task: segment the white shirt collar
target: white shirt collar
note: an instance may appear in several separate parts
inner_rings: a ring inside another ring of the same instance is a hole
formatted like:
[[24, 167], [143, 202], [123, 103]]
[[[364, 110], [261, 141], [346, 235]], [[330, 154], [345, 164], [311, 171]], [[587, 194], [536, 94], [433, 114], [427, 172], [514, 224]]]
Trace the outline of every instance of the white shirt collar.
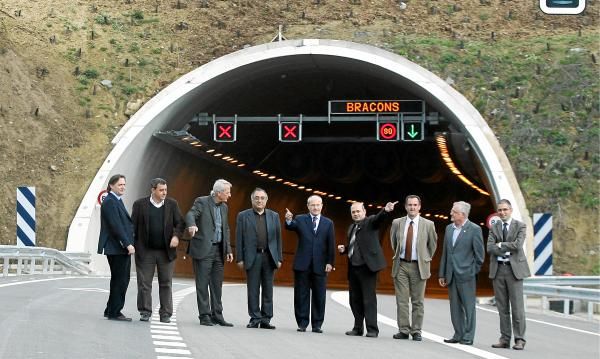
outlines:
[[150, 203], [156, 207], [157, 208], [161, 208], [164, 204], [165, 201], [163, 200], [160, 202], [159, 203], [155, 202], [152, 196], [150, 196]]

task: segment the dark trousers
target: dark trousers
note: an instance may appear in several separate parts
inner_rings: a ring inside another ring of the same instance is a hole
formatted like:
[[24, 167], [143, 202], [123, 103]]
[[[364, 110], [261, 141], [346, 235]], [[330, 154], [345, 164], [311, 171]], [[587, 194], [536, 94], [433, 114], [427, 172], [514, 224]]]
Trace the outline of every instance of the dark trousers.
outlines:
[[310, 270], [306, 271], [300, 271], [294, 270], [294, 300], [295, 316], [298, 327], [305, 328], [309, 325], [309, 311], [310, 313], [310, 321], [312, 328], [321, 328], [324, 318], [326, 298], [326, 288], [327, 276], [316, 274]]
[[224, 275], [224, 266], [221, 245], [212, 245], [210, 253], [206, 258], [200, 259], [193, 259], [193, 265], [194, 269], [198, 309], [200, 318], [208, 316], [218, 320], [224, 320], [222, 313], [222, 286]]
[[460, 340], [473, 341], [474, 339], [476, 324], [476, 280], [474, 275], [472, 279], [459, 282], [454, 278], [449, 285], [449, 296], [451, 320], [455, 332], [452, 339]]
[[125, 303], [126, 292], [130, 281], [131, 259], [129, 255], [123, 254], [125, 255], [106, 255], [111, 272], [110, 287], [109, 297], [104, 314], [110, 318], [114, 318], [120, 316]]
[[372, 333], [379, 333], [377, 322], [377, 301], [376, 292], [377, 272], [372, 272], [366, 265], [356, 266], [349, 264], [348, 272], [349, 288], [349, 300], [351, 309], [355, 320], [353, 329], [361, 333], [364, 332], [363, 321], [365, 321], [367, 332]]
[[[265, 252], [263, 253], [258, 253], [251, 267], [246, 271], [247, 275], [248, 314], [249, 314], [251, 323], [269, 323], [273, 315], [273, 284], [275, 265], [269, 253]], [[261, 294], [262, 287], [262, 296]]]
[[137, 300], [137, 305], [139, 313], [146, 313], [150, 314], [152, 311], [152, 285], [155, 269], [156, 268], [158, 277], [160, 306], [159, 313], [160, 317], [171, 317], [173, 313], [172, 286], [172, 280], [175, 261], [170, 261], [165, 250], [145, 249], [143, 258], [136, 258], [136, 267], [138, 291]]

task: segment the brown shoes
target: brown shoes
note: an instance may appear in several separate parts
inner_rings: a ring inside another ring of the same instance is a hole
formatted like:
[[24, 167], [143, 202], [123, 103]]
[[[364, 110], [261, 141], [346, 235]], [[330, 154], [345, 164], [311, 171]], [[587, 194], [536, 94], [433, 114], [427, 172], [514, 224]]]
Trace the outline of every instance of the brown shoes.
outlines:
[[515, 345], [512, 348], [515, 350], [523, 350], [525, 346], [526, 342], [524, 340], [520, 339], [516, 339], [515, 341]]
[[494, 348], [503, 348], [507, 349], [510, 348], [510, 343], [505, 341], [500, 340], [497, 344], [492, 344], [491, 347]]

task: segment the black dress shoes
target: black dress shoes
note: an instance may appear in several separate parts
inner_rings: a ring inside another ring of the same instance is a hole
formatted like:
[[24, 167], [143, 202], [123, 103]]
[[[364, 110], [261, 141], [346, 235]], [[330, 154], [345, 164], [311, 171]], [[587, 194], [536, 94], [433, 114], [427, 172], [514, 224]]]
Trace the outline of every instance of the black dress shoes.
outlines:
[[312, 332], [315, 333], [323, 333], [322, 329], [320, 328], [312, 328]]
[[143, 312], [145, 313], [140, 313], [140, 321], [148, 322], [151, 316], [151, 314], [149, 313], [147, 313]]
[[493, 348], [503, 348], [507, 349], [510, 348], [510, 343], [508, 342], [502, 341], [497, 342], [499, 343], [493, 344], [490, 346]]
[[213, 324], [222, 326], [227, 327], [233, 327], [233, 324], [226, 321], [224, 319], [212, 318], [212, 320]]
[[378, 333], [376, 332], [366, 332], [368, 333], [364, 336], [371, 338], [376, 338], [378, 337]]
[[165, 323], [169, 323], [171, 322], [170, 317], [165, 315], [166, 316], [161, 316], [160, 318], [160, 322]]
[[126, 317], [122, 314], [116, 317], [108, 317], [109, 320], [121, 321], [125, 321], [129, 322], [132, 321], [132, 318]]
[[268, 329], [273, 330], [277, 328], [275, 326], [270, 324], [271, 323], [260, 323], [260, 328], [264, 329]]
[[362, 336], [363, 334], [362, 332], [354, 329], [345, 332], [345, 335], [352, 336]]
[[393, 335], [394, 340], [395, 339], [408, 339], [409, 337], [409, 335], [405, 333], [399, 332]]
[[460, 343], [461, 341], [457, 339], [451, 338], [449, 339], [444, 339], [444, 342], [447, 343], [453, 344]]
[[255, 329], [259, 327], [259, 322], [251, 322], [246, 325], [246, 328], [250, 328]]
[[473, 345], [473, 341], [471, 340], [462, 340], [461, 339], [460, 344], [465, 345]]
[[420, 333], [416, 333], [412, 335], [413, 342], [414, 341], [422, 341], [422, 335]]
[[300, 327], [298, 329], [297, 327], [297, 332], [306, 332], [306, 328]]
[[200, 319], [200, 325], [207, 326], [212, 326], [214, 325], [212, 321], [209, 316], [202, 316]]

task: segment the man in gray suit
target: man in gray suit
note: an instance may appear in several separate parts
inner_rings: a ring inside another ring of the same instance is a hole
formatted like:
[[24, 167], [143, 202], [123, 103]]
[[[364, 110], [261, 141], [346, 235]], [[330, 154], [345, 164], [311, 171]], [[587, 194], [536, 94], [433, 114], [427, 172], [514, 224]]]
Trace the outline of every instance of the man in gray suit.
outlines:
[[223, 308], [221, 298], [224, 273], [224, 261], [233, 262], [233, 256], [230, 244], [230, 232], [227, 219], [228, 215], [227, 201], [231, 195], [231, 183], [220, 178], [214, 184], [210, 196], [197, 197], [185, 218], [188, 231], [192, 237], [188, 251], [193, 260], [200, 324], [208, 326], [217, 325], [230, 327], [234, 325], [225, 321], [222, 312]]
[[446, 227], [442, 255], [439, 272], [439, 284], [443, 287], [448, 286], [452, 325], [454, 329], [454, 335], [449, 339], [443, 339], [447, 343], [460, 343], [466, 345], [473, 345], [476, 323], [476, 276], [480, 270], [484, 260], [484, 247], [481, 228], [468, 220], [471, 205], [464, 201], [454, 202], [451, 212], [452, 223]]
[[501, 336], [498, 343], [491, 346], [495, 348], [509, 348], [511, 339], [511, 308], [512, 310], [512, 327], [514, 332], [515, 344], [512, 349], [523, 350], [525, 345], [525, 335], [526, 323], [523, 292], [523, 279], [531, 275], [523, 247], [526, 233], [526, 224], [512, 218], [512, 206], [508, 200], [503, 199], [498, 202], [497, 211], [501, 220], [494, 224], [490, 230], [487, 245], [487, 250], [490, 255], [490, 263], [489, 276], [493, 281], [494, 292], [500, 319], [500, 328]]
[[[246, 270], [247, 282], [248, 310], [250, 321], [246, 328], [276, 329], [270, 322], [273, 315], [273, 283], [275, 269], [280, 268], [283, 260], [282, 250], [281, 227], [278, 213], [266, 208], [268, 197], [266, 191], [260, 188], [255, 188], [251, 195], [252, 208], [244, 210], [238, 214], [236, 222], [236, 250], [237, 264], [240, 268]], [[262, 287], [262, 296], [259, 295]]]
[[[408, 195], [405, 200], [405, 208], [407, 212], [407, 216], [399, 218], [393, 220], [390, 235], [393, 253], [392, 276], [394, 281], [397, 309], [397, 320], [399, 332], [393, 335], [393, 339], [408, 339], [411, 334], [414, 341], [422, 341], [422, 326], [424, 314], [424, 298], [427, 279], [431, 276], [430, 269], [430, 263], [437, 247], [437, 235], [433, 221], [420, 217], [421, 201], [417, 195]], [[409, 298], [412, 305], [412, 327], [409, 318]]]

